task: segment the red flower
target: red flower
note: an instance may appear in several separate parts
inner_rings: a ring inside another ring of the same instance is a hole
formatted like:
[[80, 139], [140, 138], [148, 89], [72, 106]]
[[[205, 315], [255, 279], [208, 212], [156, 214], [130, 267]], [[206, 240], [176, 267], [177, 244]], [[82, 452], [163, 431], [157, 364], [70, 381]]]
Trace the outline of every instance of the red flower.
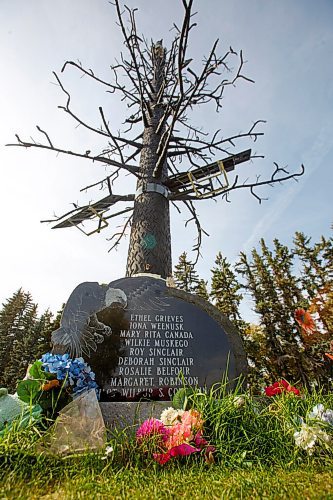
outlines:
[[201, 451], [200, 450], [200, 449], [186, 443], [177, 446], [175, 446], [169, 450], [171, 456], [187, 456], [193, 453]]
[[314, 333], [316, 329], [314, 320], [309, 312], [304, 310], [305, 309], [296, 309], [295, 312], [295, 318], [297, 322], [306, 333], [310, 334]]
[[154, 452], [153, 457], [158, 464], [163, 465], [171, 459], [171, 457], [183, 456], [187, 456], [193, 453], [200, 451], [200, 449], [192, 446], [186, 443], [183, 443], [183, 444], [176, 446], [173, 447], [165, 453], [159, 454], [155, 453]]
[[288, 392], [291, 392], [298, 396], [300, 395], [300, 391], [294, 387], [290, 385], [287, 381], [283, 380], [276, 382], [270, 386], [266, 387], [265, 390], [266, 395], [271, 397], [277, 395]]
[[160, 464], [161, 465], [163, 465], [170, 460], [171, 456], [170, 451], [166, 451], [168, 452], [160, 454], [154, 453], [153, 456], [154, 460]]

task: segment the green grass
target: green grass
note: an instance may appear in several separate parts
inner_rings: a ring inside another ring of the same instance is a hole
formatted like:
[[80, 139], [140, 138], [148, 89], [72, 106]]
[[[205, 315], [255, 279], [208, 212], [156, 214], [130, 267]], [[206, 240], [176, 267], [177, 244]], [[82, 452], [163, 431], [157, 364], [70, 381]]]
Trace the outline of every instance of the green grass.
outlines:
[[19, 477], [16, 472], [1, 473], [0, 498], [17, 499], [50, 498], [48, 499], [113, 498], [165, 499], [170, 498], [206, 499], [223, 498], [259, 498], [326, 499], [333, 498], [333, 488], [332, 469], [317, 470], [310, 469], [288, 471], [279, 468], [273, 469], [233, 470], [223, 468], [218, 465], [207, 467], [195, 465], [176, 465], [164, 469], [153, 467], [149, 469], [127, 468], [118, 469], [107, 465], [101, 471], [92, 465], [88, 467], [86, 463], [81, 466], [77, 463], [78, 468], [76, 472], [59, 467], [59, 472], [46, 470], [42, 473], [28, 477]]
[[[39, 423], [24, 429], [13, 428], [0, 438], [0, 498], [27, 499], [39, 498], [62, 499], [134, 498], [145, 499], [183, 498], [196, 499], [230, 498], [333, 499], [333, 458], [332, 447], [316, 447], [312, 456], [295, 445], [294, 432], [299, 429], [299, 417], [305, 419], [315, 404], [322, 403], [327, 408], [333, 408], [333, 395], [317, 392], [306, 394], [301, 398], [288, 394], [272, 398], [254, 398], [245, 393], [238, 399], [240, 387], [228, 395], [221, 386], [214, 389], [207, 395], [196, 393], [189, 397], [189, 402], [201, 412], [206, 422], [205, 435], [216, 448], [215, 463], [208, 466], [200, 455], [171, 461], [160, 467], [144, 449], [138, 448], [133, 431], [119, 432], [108, 437], [115, 451], [104, 461], [102, 452], [66, 457], [51, 456], [38, 452], [38, 444], [46, 431]], [[328, 431], [333, 436], [332, 428]]]
[[[223, 386], [218, 385], [207, 395], [194, 394], [188, 398], [191, 404], [201, 412], [206, 423], [206, 432], [211, 442], [216, 447], [218, 460], [228, 466], [278, 466], [283, 467], [290, 465], [324, 463], [333, 459], [333, 449], [320, 450], [320, 456], [315, 452], [313, 457], [309, 457], [307, 453], [295, 446], [294, 432], [300, 429], [300, 418], [307, 422], [307, 417], [315, 405], [322, 403], [326, 409], [333, 409], [333, 393], [324, 394], [319, 390], [310, 394], [304, 391], [302, 397], [298, 397], [291, 394], [283, 394], [273, 398], [263, 397], [256, 397], [239, 393], [240, 387], [236, 388], [233, 393], [226, 393]], [[333, 437], [333, 427], [329, 431]]]

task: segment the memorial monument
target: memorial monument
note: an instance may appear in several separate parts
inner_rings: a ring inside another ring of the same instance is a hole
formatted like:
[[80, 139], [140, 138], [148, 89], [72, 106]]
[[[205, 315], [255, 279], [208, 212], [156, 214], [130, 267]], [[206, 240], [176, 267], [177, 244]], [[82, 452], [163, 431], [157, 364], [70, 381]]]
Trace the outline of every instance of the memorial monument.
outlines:
[[120, 279], [102, 287], [96, 283], [82, 283], [71, 295], [64, 311], [60, 328], [52, 334], [55, 352], [69, 351], [73, 357], [83, 356], [96, 374], [96, 380], [101, 388], [101, 401], [169, 400], [180, 387], [189, 386], [204, 390], [221, 381], [227, 371], [231, 379], [246, 373], [246, 358], [237, 330], [216, 308], [201, 298], [167, 286], [165, 280], [144, 273], [139, 276]]
[[[128, 104], [130, 115], [125, 118], [126, 133], [114, 133], [104, 110], [100, 106], [101, 128], [88, 125], [72, 110], [70, 95], [56, 73], [56, 79], [67, 100], [62, 109], [81, 125], [106, 138], [106, 148], [100, 153], [70, 151], [56, 147], [46, 131], [38, 127], [39, 132], [47, 139], [42, 143], [24, 141], [17, 135], [18, 146], [42, 148], [106, 164], [112, 172], [96, 184], [108, 189], [108, 195], [94, 203], [79, 207], [56, 219], [55, 228], [77, 227], [89, 234], [100, 231], [108, 226], [110, 219], [120, 215], [129, 214], [119, 233], [113, 235], [113, 247], [117, 246], [129, 227], [131, 231], [128, 254], [126, 277], [101, 286], [97, 283], [82, 283], [74, 290], [65, 307], [60, 328], [51, 335], [55, 352], [70, 352], [72, 356], [83, 356], [96, 373], [96, 381], [102, 387], [101, 401], [169, 400], [177, 389], [185, 385], [206, 389], [218, 382], [228, 368], [230, 379], [246, 373], [246, 357], [237, 330], [215, 307], [200, 298], [168, 286], [168, 280], [172, 274], [169, 204], [181, 204], [188, 210], [197, 230], [197, 239], [194, 250], [199, 254], [203, 232], [194, 203], [220, 196], [228, 202], [230, 191], [246, 187], [261, 202], [257, 189], [261, 185], [270, 185], [302, 175], [304, 170], [291, 174], [276, 164], [271, 176], [263, 180], [256, 176], [254, 181], [240, 179], [238, 175], [228, 178], [237, 165], [255, 158], [250, 149], [237, 151], [237, 141], [245, 138], [256, 141], [261, 134], [256, 128], [263, 122], [259, 119], [246, 132], [227, 137], [219, 130], [209, 134], [189, 122], [189, 114], [199, 105], [214, 103], [217, 111], [221, 108], [224, 89], [242, 80], [252, 81], [243, 74], [244, 64], [242, 51], [238, 54], [231, 48], [222, 56], [217, 55], [217, 40], [203, 63], [197, 64], [188, 56], [190, 31], [194, 28], [192, 6], [193, 0], [183, 0], [184, 15], [181, 27], [174, 25], [175, 37], [169, 49], [164, 48], [162, 40], [149, 45], [146, 39], [137, 34], [135, 11], [127, 8], [122, 12], [119, 0], [115, 0], [116, 14], [128, 56], [122, 55], [119, 63], [112, 67], [114, 82], [104, 81], [78, 63], [67, 61], [61, 71], [71, 67], [107, 88], [109, 92], [117, 94]], [[122, 172], [137, 177], [136, 193], [121, 194], [113, 193], [115, 181]], [[229, 79], [229, 57], [239, 62], [235, 72]], [[107, 212], [121, 202], [134, 203], [112, 214]], [[82, 224], [86, 221], [98, 223], [93, 231], [87, 232]], [[125, 12], [129, 18], [129, 29], [124, 20]], [[127, 84], [121, 81], [124, 74]]]

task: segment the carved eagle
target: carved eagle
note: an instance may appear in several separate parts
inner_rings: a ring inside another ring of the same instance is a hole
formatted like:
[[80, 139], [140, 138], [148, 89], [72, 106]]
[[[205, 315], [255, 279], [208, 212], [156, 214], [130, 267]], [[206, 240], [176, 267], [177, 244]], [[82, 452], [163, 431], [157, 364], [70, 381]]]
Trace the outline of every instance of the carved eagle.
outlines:
[[89, 356], [91, 350], [96, 351], [98, 343], [102, 342], [104, 337], [97, 333], [96, 330], [102, 330], [104, 334], [111, 335], [111, 328], [100, 323], [97, 318], [96, 313], [108, 307], [117, 307], [125, 308], [127, 305], [127, 298], [125, 293], [120, 289], [114, 288], [109, 285], [101, 285], [96, 282], [84, 282], [77, 286], [71, 294], [64, 309], [61, 319], [61, 327], [52, 333], [51, 340], [54, 347], [59, 346], [69, 352], [71, 357], [79, 357], [85, 354]]

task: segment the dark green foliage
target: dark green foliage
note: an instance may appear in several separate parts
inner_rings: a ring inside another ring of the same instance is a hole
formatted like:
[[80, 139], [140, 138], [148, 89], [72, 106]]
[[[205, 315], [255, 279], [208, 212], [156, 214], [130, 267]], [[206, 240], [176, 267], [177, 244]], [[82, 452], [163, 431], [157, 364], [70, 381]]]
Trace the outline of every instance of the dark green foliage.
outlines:
[[22, 327], [22, 318], [27, 302], [27, 298], [20, 288], [11, 298], [7, 300], [0, 312], [0, 375], [2, 374], [9, 359], [11, 348], [15, 340], [15, 337], [20, 335], [20, 331]]
[[36, 308], [29, 293], [25, 293], [20, 289], [3, 305], [3, 309], [0, 312], [0, 364], [1, 368], [0, 377], [0, 384], [11, 389], [15, 389], [15, 381], [19, 378], [23, 378], [25, 359], [23, 348], [23, 344], [26, 340], [26, 338], [32, 335], [32, 331], [36, 317]]
[[51, 334], [57, 327], [55, 320], [53, 319], [53, 315], [48, 309], [38, 318], [35, 324], [34, 335], [34, 339], [35, 343], [31, 347], [31, 349], [35, 355], [34, 357], [40, 357], [44, 353], [50, 351], [51, 339]]
[[20, 399], [26, 403], [31, 404], [35, 404], [36, 402], [37, 396], [39, 395], [40, 391], [40, 383], [36, 380], [31, 380], [27, 379], [29, 380], [23, 380], [18, 383], [17, 389], [17, 393]]
[[[320, 243], [310, 246], [310, 240], [301, 233], [295, 233], [295, 249], [290, 249], [275, 239], [273, 250], [269, 249], [264, 240], [260, 240], [261, 254], [254, 248], [251, 253], [251, 259], [242, 251], [237, 269], [244, 279], [244, 287], [250, 294], [254, 302], [254, 310], [259, 315], [260, 327], [250, 327], [246, 333], [251, 341], [247, 343], [249, 355], [254, 364], [257, 382], [264, 377], [269, 381], [277, 380], [282, 377], [293, 383], [300, 382], [309, 388], [314, 382], [328, 384], [330, 374], [323, 360], [324, 347], [321, 342], [327, 340], [330, 334], [320, 336], [320, 340], [312, 338], [309, 344], [301, 334], [299, 326], [295, 321], [294, 314], [297, 308], [308, 309], [311, 301], [320, 291], [332, 283], [332, 241], [322, 238]], [[321, 347], [316, 350], [316, 344]]]
[[[58, 381], [55, 374], [44, 371], [42, 361], [36, 360], [28, 369], [29, 378], [25, 380], [20, 380], [17, 385], [17, 393], [20, 399], [26, 403], [33, 405], [37, 404], [44, 410], [49, 410], [44, 413], [52, 419], [52, 415], [67, 404], [70, 400], [68, 392], [64, 387], [63, 384]], [[49, 388], [45, 387], [49, 384]], [[51, 385], [53, 381], [55, 384]]]
[[4, 385], [14, 391], [16, 384], [16, 380], [24, 377], [29, 364], [34, 358], [33, 354], [35, 337], [35, 326], [37, 319], [37, 305], [33, 303], [30, 294], [26, 294], [27, 300], [20, 318], [19, 327], [15, 332], [9, 358], [3, 373]]
[[42, 361], [37, 360], [37, 361], [34, 362], [29, 369], [29, 374], [32, 378], [33, 379], [42, 380], [46, 380], [46, 376], [48, 372], [45, 372], [42, 368], [43, 365]]
[[301, 279], [302, 287], [311, 299], [316, 296], [317, 291], [324, 287], [329, 283], [333, 283], [333, 239], [331, 238], [327, 239], [322, 236], [320, 242], [311, 245], [311, 238], [306, 236], [301, 232], [296, 232], [294, 239], [294, 253], [300, 260], [302, 264], [302, 273], [300, 279]]
[[216, 257], [215, 263], [215, 267], [211, 270], [212, 274], [211, 283], [211, 291], [210, 296], [213, 300], [214, 305], [236, 325], [241, 331], [244, 327], [244, 322], [241, 318], [239, 311], [239, 306], [244, 296], [240, 292], [242, 286], [237, 279], [236, 275], [227, 259], [219, 252]]
[[37, 305], [33, 303], [31, 295], [20, 290], [14, 293], [12, 297], [5, 302], [0, 312], [0, 386], [8, 387], [11, 391], [15, 391], [17, 380], [23, 379], [26, 373], [29, 364], [46, 352], [50, 350], [50, 346], [51, 332], [57, 328], [59, 324], [59, 318], [53, 319], [52, 313], [48, 310], [39, 317], [37, 313]]
[[196, 288], [194, 293], [199, 296], [208, 301], [209, 301], [209, 294], [207, 288], [207, 281], [200, 279], [200, 280], [197, 287]]
[[194, 267], [194, 265], [188, 258], [186, 252], [184, 252], [180, 255], [178, 263], [175, 267], [174, 274], [175, 283], [177, 288], [186, 292], [191, 293], [197, 294], [205, 298], [205, 294], [208, 295], [206, 287], [206, 282], [200, 279]]

